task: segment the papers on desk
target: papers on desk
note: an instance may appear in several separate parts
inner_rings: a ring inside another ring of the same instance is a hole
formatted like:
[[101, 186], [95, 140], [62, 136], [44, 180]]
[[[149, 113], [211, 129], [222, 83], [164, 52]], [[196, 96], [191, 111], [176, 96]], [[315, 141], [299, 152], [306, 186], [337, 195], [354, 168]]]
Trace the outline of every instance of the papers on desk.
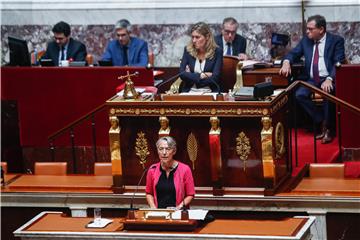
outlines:
[[88, 228], [103, 228], [112, 222], [113, 222], [113, 220], [104, 218], [100, 218], [102, 219], [99, 219], [99, 221], [95, 222], [96, 221], [92, 221], [85, 226]]
[[145, 216], [146, 219], [170, 219], [170, 212], [168, 211], [150, 211], [146, 213]]
[[192, 91], [190, 92], [179, 93], [180, 96], [200, 96], [198, 95], [207, 96], [212, 96], [214, 101], [216, 98], [217, 93], [213, 92], [204, 92], [198, 91], [200, 92]]
[[[189, 215], [189, 219], [192, 220], [204, 220], [208, 212], [208, 210], [197, 209], [195, 210], [188, 210]], [[181, 210], [178, 210], [172, 213], [172, 219], [178, 220], [176, 219], [181, 219]]]

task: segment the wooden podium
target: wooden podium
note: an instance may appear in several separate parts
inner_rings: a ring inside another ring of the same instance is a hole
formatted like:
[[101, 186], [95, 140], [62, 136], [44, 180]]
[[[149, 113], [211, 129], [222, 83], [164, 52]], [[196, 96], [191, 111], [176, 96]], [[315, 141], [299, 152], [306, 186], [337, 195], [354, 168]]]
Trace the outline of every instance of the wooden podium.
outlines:
[[[274, 193], [281, 184], [290, 174], [291, 170], [288, 149], [288, 120], [286, 115], [288, 110], [288, 96], [286, 92], [282, 92], [278, 96], [266, 101], [191, 101], [188, 97], [183, 101], [176, 100], [168, 101], [125, 101], [118, 97], [113, 97], [105, 103], [109, 108], [109, 117], [116, 122], [109, 132], [110, 148], [113, 166], [117, 166], [114, 176], [114, 187], [122, 192], [125, 185], [135, 185], [146, 167], [159, 161], [155, 144], [160, 136], [169, 135], [175, 138], [177, 142], [177, 152], [174, 158], [189, 165], [192, 170], [197, 193], [211, 193], [215, 195], [220, 195], [236, 193], [261, 195]], [[166, 131], [160, 122], [160, 118], [166, 120]]]

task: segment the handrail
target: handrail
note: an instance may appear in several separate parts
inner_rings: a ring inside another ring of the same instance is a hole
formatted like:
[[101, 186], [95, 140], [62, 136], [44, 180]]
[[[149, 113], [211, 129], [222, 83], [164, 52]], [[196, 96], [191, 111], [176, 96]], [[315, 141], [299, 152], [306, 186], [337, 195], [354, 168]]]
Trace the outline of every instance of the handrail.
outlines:
[[67, 125], [59, 130], [53, 133], [48, 137], [48, 141], [50, 141], [57, 137], [57, 136], [62, 134], [64, 132], [74, 127], [91, 116], [92, 115], [102, 110], [106, 105], [106, 103], [104, 103], [100, 105], [86, 114], [72, 122]]
[[294, 82], [284, 90], [289, 93], [290, 92], [296, 87], [299, 85], [302, 85], [310, 89], [324, 97], [328, 100], [330, 100], [341, 105], [342, 105], [356, 114], [359, 114], [360, 116], [360, 108], [356, 107], [351, 104], [332, 95], [308, 83], [303, 81], [298, 80]]

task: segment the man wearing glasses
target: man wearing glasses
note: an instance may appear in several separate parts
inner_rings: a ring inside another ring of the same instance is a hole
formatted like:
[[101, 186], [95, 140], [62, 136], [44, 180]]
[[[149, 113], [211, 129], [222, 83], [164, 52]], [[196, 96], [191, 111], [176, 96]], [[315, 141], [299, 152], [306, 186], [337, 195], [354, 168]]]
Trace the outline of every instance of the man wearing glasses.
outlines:
[[226, 56], [226, 55], [235, 56], [239, 57], [240, 60], [245, 60], [247, 59], [246, 50], [246, 39], [237, 33], [238, 26], [239, 26], [238, 22], [234, 18], [230, 17], [226, 17], [223, 21], [221, 33], [215, 37], [216, 44], [222, 49], [223, 49], [223, 55]]
[[134, 37], [130, 37], [131, 29], [131, 25], [129, 21], [125, 19], [121, 19], [115, 24], [115, 28], [116, 40], [110, 41], [103, 55], [102, 60], [107, 61], [111, 61], [113, 66], [146, 66], [148, 63], [148, 44], [144, 40]]
[[[305, 78], [307, 82], [319, 88], [325, 92], [332, 94], [335, 94], [335, 64], [345, 62], [344, 39], [342, 37], [326, 32], [326, 21], [324, 17], [320, 15], [315, 15], [308, 18], [306, 34], [299, 43], [289, 54], [285, 56], [279, 73], [287, 77], [291, 74], [291, 64], [297, 61], [304, 56], [305, 60]], [[316, 137], [316, 139], [321, 139], [321, 143], [325, 144], [331, 142], [333, 138], [330, 129], [334, 112], [334, 105], [325, 99], [321, 111], [319, 111], [311, 99], [311, 94], [310, 90], [304, 87], [300, 87], [296, 92], [296, 98], [299, 103], [304, 109], [313, 119], [318, 126], [322, 125], [319, 132]]]
[[48, 43], [47, 49], [42, 59], [52, 59], [55, 66], [59, 66], [62, 60], [81, 61], [85, 61], [87, 53], [86, 46], [82, 43], [70, 37], [71, 32], [70, 25], [65, 22], [61, 21], [53, 26], [52, 31], [54, 35], [54, 40]]

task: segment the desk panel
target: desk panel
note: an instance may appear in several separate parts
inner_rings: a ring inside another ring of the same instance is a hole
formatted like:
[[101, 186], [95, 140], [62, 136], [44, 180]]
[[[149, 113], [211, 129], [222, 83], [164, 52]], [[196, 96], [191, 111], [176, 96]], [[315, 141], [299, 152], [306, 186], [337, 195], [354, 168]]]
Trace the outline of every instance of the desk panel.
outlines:
[[7, 187], [7, 191], [28, 192], [89, 192], [104, 193], [102, 192], [112, 193], [111, 187], [112, 185], [112, 176], [58, 176], [36, 175], [23, 175], [11, 183]]

